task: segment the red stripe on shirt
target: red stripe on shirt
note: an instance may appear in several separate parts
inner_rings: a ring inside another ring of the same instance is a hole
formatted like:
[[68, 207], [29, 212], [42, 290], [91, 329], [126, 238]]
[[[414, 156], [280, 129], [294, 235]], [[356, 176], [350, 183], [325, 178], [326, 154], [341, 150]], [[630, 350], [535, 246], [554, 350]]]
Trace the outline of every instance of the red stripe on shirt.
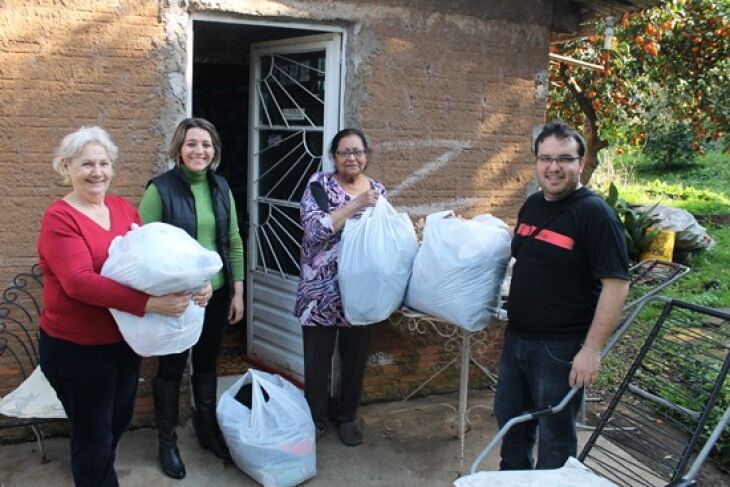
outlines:
[[[550, 230], [543, 229], [534, 238], [551, 244], [567, 250], [573, 250], [575, 242], [572, 238]], [[517, 232], [519, 235], [527, 237], [531, 235], [538, 227], [529, 224], [521, 223], [518, 227]]]

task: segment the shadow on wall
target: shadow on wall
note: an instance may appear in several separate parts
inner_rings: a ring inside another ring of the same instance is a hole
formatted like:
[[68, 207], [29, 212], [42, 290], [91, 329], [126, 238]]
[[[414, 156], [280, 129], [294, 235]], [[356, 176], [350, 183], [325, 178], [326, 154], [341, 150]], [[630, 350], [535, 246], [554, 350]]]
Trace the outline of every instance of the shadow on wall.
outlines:
[[370, 173], [384, 182], [395, 205], [416, 219], [438, 210], [453, 210], [467, 218], [486, 212], [512, 222], [525, 198], [527, 188], [534, 175], [533, 157], [530, 143], [533, 126], [544, 123], [545, 97], [536, 97], [535, 76], [546, 67], [549, 34], [547, 26], [514, 24], [478, 19], [460, 25], [456, 16], [443, 15], [435, 21], [424, 13], [427, 20], [411, 19], [411, 30], [395, 25], [374, 27], [382, 40], [377, 57], [371, 57], [368, 64], [361, 62], [349, 73], [359, 110], [356, 114], [373, 144]]
[[9, 282], [13, 275], [28, 268], [38, 260], [35, 251], [41, 215], [51, 202], [68, 191], [51, 167], [53, 152], [63, 136], [84, 125], [99, 125], [108, 130], [121, 151], [111, 191], [137, 202], [152, 172], [153, 162], [164, 139], [157, 127], [162, 103], [159, 52], [164, 40], [156, 2], [125, 2], [111, 6], [100, 2], [80, 1], [70, 6], [46, 6], [21, 2], [5, 7], [0, 15], [0, 81], [4, 84], [0, 99], [4, 122], [0, 126], [0, 175], [5, 183], [0, 225], [4, 230], [0, 235], [0, 282]]

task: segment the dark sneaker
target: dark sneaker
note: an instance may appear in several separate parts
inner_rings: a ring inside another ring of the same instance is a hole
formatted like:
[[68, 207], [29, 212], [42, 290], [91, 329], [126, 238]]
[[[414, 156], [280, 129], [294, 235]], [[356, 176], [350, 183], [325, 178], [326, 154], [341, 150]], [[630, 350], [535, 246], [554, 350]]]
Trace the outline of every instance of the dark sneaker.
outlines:
[[360, 445], [363, 441], [363, 433], [357, 421], [349, 421], [349, 422], [338, 423], [338, 434], [342, 443], [347, 446], [355, 446]]
[[316, 427], [316, 439], [318, 439], [322, 437], [325, 434], [326, 430], [325, 428]]

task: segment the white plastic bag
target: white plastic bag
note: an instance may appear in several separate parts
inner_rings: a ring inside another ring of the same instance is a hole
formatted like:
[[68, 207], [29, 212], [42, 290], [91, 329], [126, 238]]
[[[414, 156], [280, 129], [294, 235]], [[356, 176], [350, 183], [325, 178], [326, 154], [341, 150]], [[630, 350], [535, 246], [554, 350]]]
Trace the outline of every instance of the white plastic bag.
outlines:
[[137, 354], [143, 357], [158, 356], [179, 353], [188, 349], [197, 343], [202, 332], [205, 310], [191, 301], [186, 310], [181, 316], [176, 318], [155, 313], [147, 313], [141, 317], [115, 309], [110, 310], [124, 339]]
[[454, 487], [510, 487], [514, 486], [529, 487], [617, 487], [614, 483], [592, 472], [574, 457], [569, 457], [564, 466], [558, 469], [540, 470], [527, 470], [479, 472], [459, 478], [454, 483]]
[[359, 220], [350, 219], [346, 222], [338, 248], [338, 281], [346, 319], [353, 325], [366, 325], [385, 320], [402, 304], [418, 244], [413, 225], [407, 214], [397, 212], [384, 197], [380, 197], [374, 207], [367, 208]]
[[159, 222], [154, 222], [141, 226], [133, 225], [131, 230], [126, 235], [114, 238], [109, 249], [109, 256], [102, 269], [102, 275], [129, 286], [152, 295], [159, 296], [171, 293], [197, 290], [204, 286], [222, 267], [222, 262], [218, 253], [205, 249], [185, 231], [175, 226]]
[[404, 304], [414, 309], [450, 322], [470, 331], [482, 330], [499, 310], [500, 290], [510, 258], [510, 248], [511, 238], [508, 227], [500, 220], [489, 215], [482, 215], [470, 220], [457, 219], [450, 210], [429, 215], [426, 220], [423, 241], [413, 264], [413, 269]]
[[0, 415], [18, 418], [66, 418], [65, 412], [54, 390], [38, 365], [29, 377], [13, 391], [0, 399]]
[[[101, 275], [138, 290], [158, 296], [176, 292], [187, 292], [199, 290], [222, 268], [222, 262], [218, 254], [203, 247], [183, 230], [168, 224], [156, 222], [139, 227], [134, 224], [130, 232], [113, 240], [109, 249], [109, 255], [101, 270]], [[115, 309], [110, 310], [124, 339], [136, 353], [142, 356], [166, 355], [181, 352], [190, 348], [197, 342], [202, 331], [205, 310], [191, 301], [186, 311], [178, 318], [152, 313], [140, 317]]]
[[660, 219], [658, 225], [663, 229], [675, 232], [676, 236], [674, 247], [676, 251], [686, 251], [690, 252], [702, 249], [712, 249], [715, 244], [714, 240], [710, 237], [705, 228], [699, 224], [693, 215], [687, 211], [682, 209], [658, 205], [652, 209], [649, 207], [642, 208], [645, 210], [651, 209], [650, 214]]
[[[279, 376], [252, 369], [221, 395], [217, 408], [217, 417], [222, 433], [234, 462], [239, 468], [265, 487], [284, 487], [295, 486], [316, 475], [316, 455], [315, 428], [308, 405], [302, 392], [293, 385]], [[250, 409], [234, 397], [245, 384], [252, 384], [252, 401]], [[268, 402], [264, 398], [262, 388], [268, 396]]]

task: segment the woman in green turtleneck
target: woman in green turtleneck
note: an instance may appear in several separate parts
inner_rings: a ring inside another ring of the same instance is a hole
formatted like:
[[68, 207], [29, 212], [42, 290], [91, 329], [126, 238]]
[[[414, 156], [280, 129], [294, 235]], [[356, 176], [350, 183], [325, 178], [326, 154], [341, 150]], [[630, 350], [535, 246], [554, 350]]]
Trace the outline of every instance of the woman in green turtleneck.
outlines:
[[[195, 406], [194, 424], [200, 445], [221, 458], [230, 458], [216, 418], [216, 372], [217, 358], [226, 325], [239, 322], [243, 316], [243, 281], [244, 277], [243, 252], [233, 197], [226, 180], [214, 172], [220, 161], [221, 151], [220, 138], [215, 128], [209, 121], [199, 118], [189, 118], [182, 121], [176, 129], [168, 152], [169, 158], [177, 163], [174, 168], [150, 181], [139, 207], [139, 213], [144, 223], [159, 221], [177, 226], [185, 230], [203, 246], [220, 254], [224, 265], [222, 270], [212, 279], [210, 288], [193, 297], [202, 303], [210, 295], [206, 308], [203, 330], [198, 343], [192, 347], [192, 381]], [[186, 472], [177, 447], [175, 429], [177, 425], [180, 383], [187, 363], [188, 350], [180, 353], [159, 357], [158, 369], [153, 387], [159, 446], [158, 452], [164, 474], [176, 479], [184, 478]]]

